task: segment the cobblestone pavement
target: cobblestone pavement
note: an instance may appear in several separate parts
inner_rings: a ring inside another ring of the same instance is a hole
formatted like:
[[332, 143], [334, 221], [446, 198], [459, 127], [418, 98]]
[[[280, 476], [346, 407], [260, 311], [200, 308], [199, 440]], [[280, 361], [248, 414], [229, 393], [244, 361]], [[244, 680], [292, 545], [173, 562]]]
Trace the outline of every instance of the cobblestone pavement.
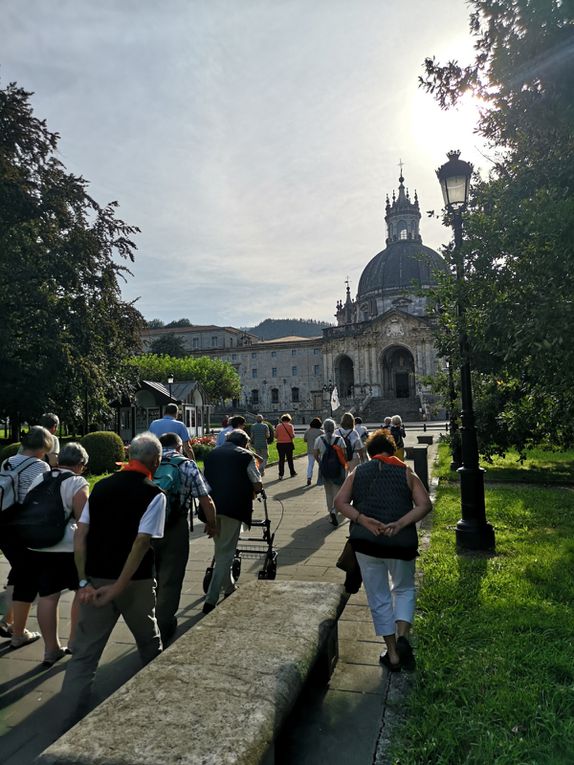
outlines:
[[[328, 687], [322, 691], [311, 690], [300, 701], [281, 737], [280, 754], [276, 761], [288, 765], [303, 765], [322, 762], [368, 765], [374, 761], [378, 741], [380, 762], [381, 736], [384, 706], [390, 683], [378, 662], [382, 642], [375, 637], [365, 596], [362, 590], [350, 598], [339, 622], [339, 661]], [[277, 467], [271, 466], [265, 476], [269, 515], [276, 535], [275, 544], [279, 551], [277, 578], [292, 580], [342, 582], [345, 575], [334, 566], [348, 533], [347, 521], [335, 528], [329, 523], [323, 489], [314, 485], [306, 487], [306, 457], [296, 460], [297, 477], [277, 481]], [[58, 699], [67, 657], [48, 670], [41, 668], [43, 645], [41, 641], [11, 652], [8, 641], [0, 641], [0, 762], [4, 765], [28, 765], [54, 738], [60, 720]], [[108, 696], [140, 668], [130, 631], [120, 619], [105, 650], [96, 676], [95, 704]], [[212, 543], [203, 534], [203, 525], [196, 522], [179, 615], [179, 633], [191, 628], [200, 620], [203, 600], [202, 580], [212, 554]], [[68, 636], [70, 596], [68, 592], [61, 599], [61, 638]], [[243, 560], [240, 582], [256, 576], [263, 559]], [[5, 581], [8, 570], [6, 562], [0, 556], [0, 581]], [[408, 430], [407, 445], [415, 444], [418, 431]], [[28, 626], [37, 630], [34, 608]], [[439, 431], [432, 430], [436, 441]]]

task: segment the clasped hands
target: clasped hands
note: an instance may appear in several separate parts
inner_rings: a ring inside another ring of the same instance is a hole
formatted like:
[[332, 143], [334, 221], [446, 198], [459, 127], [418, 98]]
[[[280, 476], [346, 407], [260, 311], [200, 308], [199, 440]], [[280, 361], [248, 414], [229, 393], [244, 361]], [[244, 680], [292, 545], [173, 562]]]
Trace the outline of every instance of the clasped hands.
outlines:
[[364, 520], [363, 524], [373, 535], [378, 536], [383, 535], [391, 537], [398, 533], [402, 527], [399, 520], [386, 524], [373, 518], [364, 515]]

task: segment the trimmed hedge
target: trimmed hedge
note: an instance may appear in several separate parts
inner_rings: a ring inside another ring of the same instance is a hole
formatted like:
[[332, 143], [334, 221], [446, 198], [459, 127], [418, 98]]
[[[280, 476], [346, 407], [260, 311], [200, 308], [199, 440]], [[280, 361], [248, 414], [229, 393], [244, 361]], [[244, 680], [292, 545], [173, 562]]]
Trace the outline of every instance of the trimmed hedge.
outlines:
[[125, 447], [123, 441], [117, 433], [110, 431], [97, 431], [89, 433], [80, 440], [80, 444], [85, 448], [89, 456], [88, 470], [93, 474], [109, 473], [117, 471], [118, 467], [116, 463], [126, 461], [126, 456]]
[[21, 446], [21, 442], [15, 442], [3, 447], [0, 452], [0, 462], [1, 462], [8, 458], [17, 454]]

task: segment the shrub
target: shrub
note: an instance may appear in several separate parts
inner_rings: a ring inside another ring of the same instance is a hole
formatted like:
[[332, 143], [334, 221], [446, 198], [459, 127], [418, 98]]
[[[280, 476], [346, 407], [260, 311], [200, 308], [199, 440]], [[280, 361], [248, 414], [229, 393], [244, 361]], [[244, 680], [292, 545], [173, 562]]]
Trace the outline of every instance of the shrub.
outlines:
[[18, 453], [21, 446], [21, 442], [15, 442], [3, 447], [0, 453], [0, 462]]
[[85, 448], [89, 456], [88, 468], [92, 474], [97, 474], [113, 472], [117, 470], [117, 462], [121, 462], [125, 461], [125, 449], [124, 444], [119, 435], [111, 431], [98, 431], [89, 433], [80, 440], [81, 445]]
[[203, 437], [190, 439], [196, 460], [200, 461], [204, 461], [208, 454], [212, 451], [215, 446], [215, 438], [212, 436], [205, 436]]

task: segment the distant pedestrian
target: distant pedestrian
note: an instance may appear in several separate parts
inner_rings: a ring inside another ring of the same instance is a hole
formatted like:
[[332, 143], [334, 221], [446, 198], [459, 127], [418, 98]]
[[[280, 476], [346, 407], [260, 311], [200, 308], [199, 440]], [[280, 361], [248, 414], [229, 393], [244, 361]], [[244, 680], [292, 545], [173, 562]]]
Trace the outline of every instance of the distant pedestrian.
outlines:
[[320, 479], [324, 487], [326, 500], [330, 521], [333, 526], [338, 526], [338, 520], [334, 502], [335, 497], [345, 479], [346, 466], [344, 438], [335, 434], [335, 421], [329, 417], [323, 423], [324, 435], [319, 435], [316, 439], [314, 447], [314, 456], [319, 465]]
[[251, 443], [253, 449], [260, 459], [259, 470], [262, 478], [264, 475], [266, 466], [268, 459], [268, 444], [270, 436], [270, 431], [261, 414], [256, 414], [256, 421], [251, 427]]
[[336, 509], [351, 520], [350, 541], [359, 563], [376, 634], [383, 637], [387, 650], [380, 658], [381, 664], [391, 671], [415, 669], [415, 661], [408, 637], [413, 620], [415, 605], [415, 562], [418, 544], [416, 523], [429, 513], [432, 507], [428, 493], [419, 478], [401, 461], [394, 456], [396, 446], [388, 431], [381, 428], [370, 436], [366, 446], [372, 461], [358, 466], [347, 478], [335, 501]]
[[195, 459], [189, 432], [187, 428], [182, 421], [177, 419], [179, 412], [179, 408], [177, 404], [170, 403], [165, 408], [165, 414], [161, 418], [153, 420], [150, 424], [148, 431], [158, 438], [167, 433], [177, 433], [182, 440], [184, 454], [191, 459]]
[[290, 415], [286, 413], [282, 417], [275, 429], [275, 436], [279, 460], [278, 470], [279, 474], [279, 480], [283, 480], [285, 467], [285, 459], [287, 461], [291, 477], [297, 476], [294, 465], [293, 458], [295, 432], [292, 423], [292, 419]]
[[364, 449], [361, 460], [363, 462], [368, 460], [368, 455], [366, 451], [366, 442], [369, 436], [369, 432], [366, 426], [364, 425], [361, 417], [355, 417], [355, 429], [359, 436]]
[[256, 465], [255, 456], [248, 448], [250, 441], [249, 437], [243, 430], [233, 430], [222, 447], [215, 449], [205, 458], [205, 476], [211, 487], [211, 493], [217, 509], [217, 533], [214, 537], [215, 563], [210, 584], [206, 596], [202, 612], [206, 614], [215, 609], [222, 589], [226, 597], [232, 594], [236, 588], [232, 570], [232, 564], [243, 522], [249, 527], [252, 519], [254, 494], [262, 491], [261, 477]]
[[394, 439], [396, 446], [396, 455], [400, 460], [404, 460], [405, 449], [404, 446], [404, 438], [407, 436], [400, 415], [394, 415], [391, 419], [391, 423], [390, 432]]
[[46, 454], [46, 461], [54, 468], [58, 463], [58, 457], [60, 450], [60, 445], [58, 437], [56, 435], [60, 422], [58, 416], [52, 413], [44, 413], [40, 420], [40, 425], [48, 430], [52, 436], [53, 443], [52, 449]]
[[355, 419], [351, 412], [347, 412], [342, 415], [339, 428], [336, 429], [335, 434], [340, 436], [344, 439], [349, 473], [363, 460], [365, 453], [365, 449], [362, 441], [358, 433], [355, 428]]
[[385, 417], [382, 425], [381, 428], [390, 430], [392, 423], [392, 418], [390, 417]]
[[218, 435], [216, 442], [216, 447], [222, 446], [225, 442], [229, 433], [235, 430], [239, 429], [243, 429], [246, 423], [245, 418], [241, 415], [234, 415], [229, 419], [226, 427], [222, 429]]
[[308, 460], [307, 469], [307, 486], [311, 486], [314, 465], [316, 461], [314, 454], [315, 443], [318, 437], [324, 433], [322, 426], [322, 420], [318, 417], [314, 417], [311, 421], [309, 427], [305, 433], [303, 438], [307, 445], [307, 456]]

